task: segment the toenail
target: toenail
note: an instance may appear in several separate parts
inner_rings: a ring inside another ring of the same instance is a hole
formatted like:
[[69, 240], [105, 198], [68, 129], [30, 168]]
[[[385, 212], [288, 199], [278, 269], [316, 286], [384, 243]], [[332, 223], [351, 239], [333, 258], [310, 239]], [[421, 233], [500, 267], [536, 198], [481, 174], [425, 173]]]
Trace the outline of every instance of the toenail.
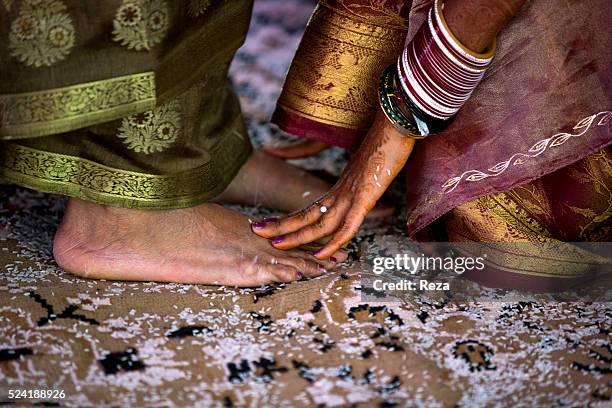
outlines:
[[320, 264], [318, 264], [318, 268], [324, 272], [328, 272], [327, 271], [324, 265]]
[[272, 244], [278, 244], [284, 241], [284, 236], [278, 236], [271, 239]]
[[251, 224], [253, 228], [258, 229], [264, 228], [266, 225], [266, 223], [265, 222], [257, 221], [259, 222], [254, 222]]
[[298, 280], [301, 280], [304, 276], [305, 275], [301, 272], [297, 272]]
[[264, 223], [269, 222], [277, 222], [278, 220], [278, 218], [274, 217], [264, 217], [263, 220]]
[[336, 258], [332, 256], [332, 257], [329, 258], [329, 261], [333, 263], [336, 263], [337, 261], [337, 259]]

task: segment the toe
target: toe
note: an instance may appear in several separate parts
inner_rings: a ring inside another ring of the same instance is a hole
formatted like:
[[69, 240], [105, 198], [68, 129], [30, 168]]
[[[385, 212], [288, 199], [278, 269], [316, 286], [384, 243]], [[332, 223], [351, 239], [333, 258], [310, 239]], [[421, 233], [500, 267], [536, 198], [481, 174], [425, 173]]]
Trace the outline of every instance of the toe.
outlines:
[[260, 258], [249, 262], [245, 261], [241, 263], [237, 270], [235, 268], [231, 275], [234, 281], [232, 284], [243, 287], [251, 287], [275, 283], [287, 283], [300, 280], [305, 274], [293, 265], [279, 262], [278, 258], [268, 257]]
[[326, 272], [328, 268], [325, 263], [318, 260], [313, 257], [299, 251], [292, 251], [288, 253], [286, 252], [280, 253], [282, 254], [278, 259], [279, 263], [291, 266], [302, 272], [304, 276], [311, 278], [319, 276]]
[[304, 275], [299, 269], [290, 265], [280, 264], [274, 264], [266, 265], [261, 267], [262, 270], [260, 274], [264, 279], [269, 279], [273, 282], [284, 283], [288, 283], [302, 279]]
[[[304, 259], [309, 262], [313, 262], [323, 266], [325, 270], [331, 270], [335, 268], [338, 264], [347, 260], [348, 256], [347, 252], [343, 250], [339, 250], [327, 259], [323, 260], [320, 260], [314, 257], [315, 252], [320, 249], [320, 247], [313, 250], [306, 250], [308, 251], [296, 250], [294, 251], [299, 257]], [[317, 268], [321, 269], [320, 267]]]

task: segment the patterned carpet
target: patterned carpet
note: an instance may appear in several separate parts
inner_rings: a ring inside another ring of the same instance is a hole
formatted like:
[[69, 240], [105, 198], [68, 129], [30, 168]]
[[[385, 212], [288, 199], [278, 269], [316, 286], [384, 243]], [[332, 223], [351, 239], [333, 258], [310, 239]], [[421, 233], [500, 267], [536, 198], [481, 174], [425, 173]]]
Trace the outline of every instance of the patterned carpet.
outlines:
[[[611, 308], [605, 303], [513, 302], [475, 302], [462, 304], [414, 298], [403, 303], [362, 302], [361, 283], [365, 261], [378, 254], [411, 252], [413, 245], [402, 232], [400, 216], [394, 226], [364, 229], [351, 247], [351, 260], [339, 271], [317, 279], [284, 285], [247, 289], [170, 284], [93, 281], [76, 278], [61, 271], [51, 258], [51, 240], [63, 212], [64, 199], [6, 185], [0, 187], [0, 264], [5, 266], [0, 278], [0, 404], [29, 405], [147, 407], [188, 406], [347, 406], [488, 407], [611, 406], [612, 386]], [[249, 38], [233, 65], [232, 74], [256, 145], [288, 141], [266, 124], [289, 62], [312, 7], [312, 1], [258, 0]], [[337, 174], [344, 161], [342, 151], [332, 149], [318, 158], [300, 161], [300, 165]], [[35, 390], [64, 390], [64, 399], [9, 400], [9, 390]], [[252, 215], [268, 213], [265, 209], [239, 208]]]

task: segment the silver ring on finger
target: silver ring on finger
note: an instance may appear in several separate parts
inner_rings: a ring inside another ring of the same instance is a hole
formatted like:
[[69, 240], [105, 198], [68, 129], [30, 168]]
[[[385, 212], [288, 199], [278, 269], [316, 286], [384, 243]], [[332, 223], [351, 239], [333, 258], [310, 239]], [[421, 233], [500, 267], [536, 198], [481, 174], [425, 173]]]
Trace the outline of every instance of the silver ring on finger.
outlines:
[[314, 201], [316, 202], [314, 204], [318, 206], [321, 213], [326, 213], [328, 209], [327, 206], [324, 205], [318, 201]]

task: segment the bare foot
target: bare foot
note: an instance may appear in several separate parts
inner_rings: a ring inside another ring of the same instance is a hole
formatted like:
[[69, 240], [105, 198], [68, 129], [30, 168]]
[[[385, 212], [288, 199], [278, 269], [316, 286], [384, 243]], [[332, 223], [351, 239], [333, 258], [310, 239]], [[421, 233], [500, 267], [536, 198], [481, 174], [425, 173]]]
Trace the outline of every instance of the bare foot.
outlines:
[[301, 250], [283, 251], [273, 248], [268, 241], [252, 234], [248, 220], [243, 215], [215, 204], [203, 204], [192, 208], [158, 211], [114, 208], [72, 198], [69, 202], [62, 222], [55, 237], [53, 250], [56, 261], [65, 270], [81, 277], [120, 280], [156, 281], [245, 286], [255, 286], [275, 282], [289, 282], [303, 278], [318, 276], [346, 257], [343, 253], [334, 254], [335, 258], [325, 262], [317, 260], [310, 254]]
[[289, 212], [303, 207], [328, 191], [331, 185], [306, 171], [261, 151], [255, 151], [242, 167], [237, 175], [225, 191], [216, 198], [215, 202], [239, 204], [254, 206], [262, 206], [285, 212]]
[[[262, 151], [255, 151], [225, 191], [214, 200], [219, 203], [248, 205], [253, 206], [262, 206], [288, 213], [303, 208], [328, 192], [332, 186], [326, 182], [308, 172], [270, 155]], [[368, 219], [374, 223], [392, 216], [394, 211], [393, 206], [379, 205], [370, 213]]]

